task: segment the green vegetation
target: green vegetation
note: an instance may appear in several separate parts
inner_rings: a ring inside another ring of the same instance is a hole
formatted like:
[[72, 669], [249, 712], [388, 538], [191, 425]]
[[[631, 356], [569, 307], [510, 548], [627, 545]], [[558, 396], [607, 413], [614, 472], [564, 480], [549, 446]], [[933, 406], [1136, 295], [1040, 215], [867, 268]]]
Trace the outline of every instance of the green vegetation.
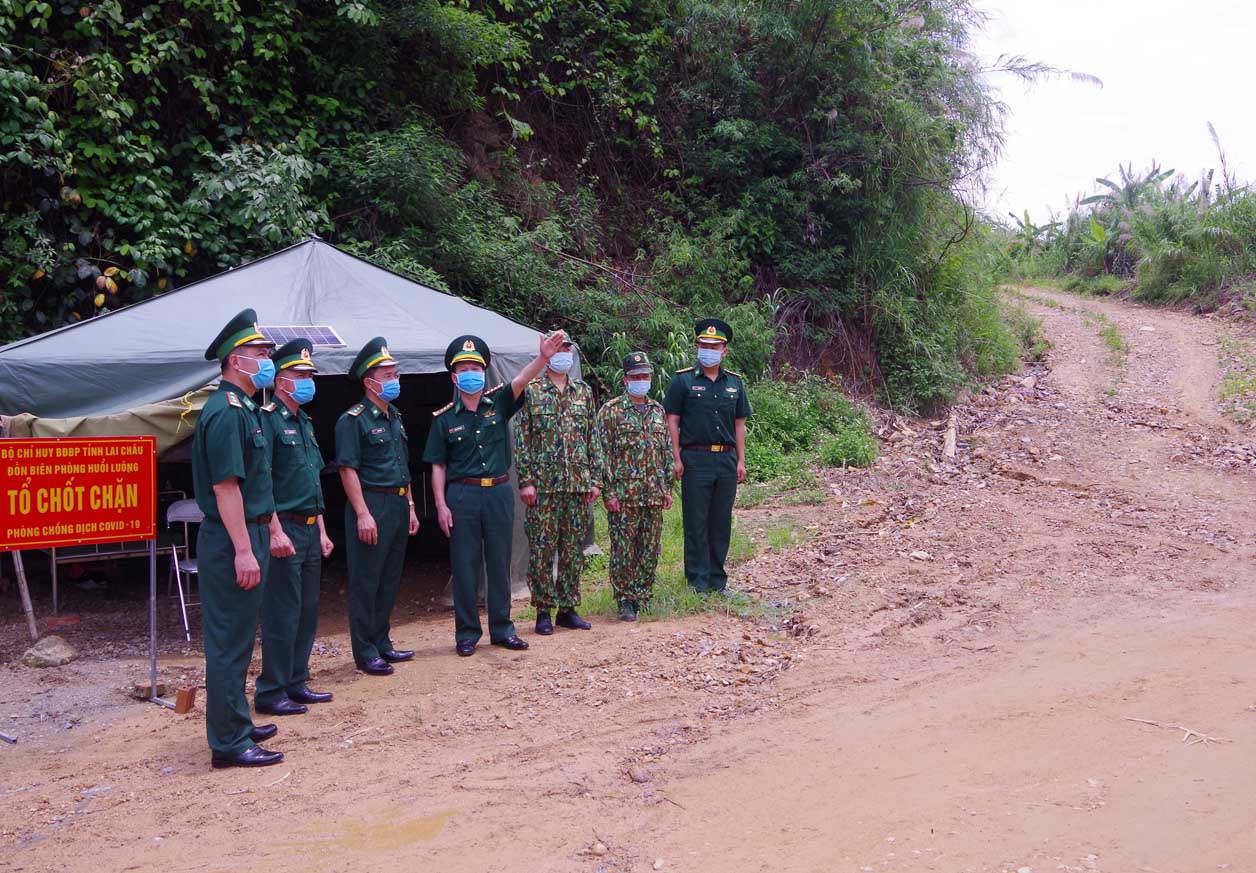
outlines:
[[806, 375], [794, 381], [760, 381], [748, 390], [753, 413], [748, 425], [747, 444], [747, 479], [751, 483], [777, 482], [777, 490], [813, 486], [816, 480], [806, 469], [817, 460], [829, 467], [870, 465], [876, 459], [877, 447], [868, 414], [845, 398], [838, 380]]
[[1214, 308], [1225, 299], [1236, 299], [1251, 307], [1256, 266], [1256, 192], [1238, 182], [1232, 174], [1215, 132], [1209, 127], [1220, 158], [1221, 171], [1207, 170], [1194, 180], [1154, 164], [1146, 171], [1135, 171], [1132, 165], [1119, 167], [1117, 176], [1095, 179], [1101, 193], [1076, 201], [1063, 220], [1027, 227], [1028, 216], [1002, 228], [1002, 247], [1009, 276], [1018, 282], [1056, 278], [1064, 290], [1090, 295], [1106, 295], [1128, 291], [1133, 299], [1166, 304], [1188, 301], [1204, 309]]
[[1223, 375], [1218, 397], [1228, 414], [1240, 423], [1249, 423], [1256, 418], [1256, 352], [1252, 347], [1251, 341], [1222, 333], [1220, 337], [1219, 354]]
[[[968, 50], [980, 14], [969, 0], [818, 0], [754, 3], [731, 0], [325, 0], [242, 4], [191, 0], [101, 1], [84, 5], [0, 0], [0, 185], [0, 340], [13, 339], [143, 300], [315, 233], [377, 263], [540, 326], [567, 325], [585, 349], [595, 380], [614, 384], [616, 354], [630, 347], [647, 347], [668, 367], [686, 365], [693, 316], [718, 313], [737, 331], [731, 366], [753, 380], [784, 369], [843, 374], [845, 386], [912, 412], [946, 400], [961, 383], [1015, 367], [1023, 338], [1005, 322], [996, 293], [994, 262], [962, 195], [999, 151], [1001, 114]], [[791, 452], [756, 439], [758, 475]], [[830, 457], [867, 457], [854, 442], [831, 445]], [[1042, 69], [1015, 60], [1006, 66], [1029, 77]], [[1217, 236], [1199, 244], [1230, 251]]]

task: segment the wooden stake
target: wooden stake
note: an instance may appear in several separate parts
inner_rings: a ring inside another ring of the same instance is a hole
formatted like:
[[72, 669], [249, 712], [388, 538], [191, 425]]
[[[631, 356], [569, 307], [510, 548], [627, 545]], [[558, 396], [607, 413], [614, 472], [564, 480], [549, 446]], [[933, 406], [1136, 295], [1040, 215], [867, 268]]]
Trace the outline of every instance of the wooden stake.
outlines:
[[30, 596], [21, 551], [14, 551], [12, 555], [22, 605], [27, 619], [28, 627], [32, 642], [38, 642], [39, 634]]
[[950, 413], [948, 424], [944, 437], [944, 447], [943, 452], [945, 457], [952, 460], [956, 458], [957, 450], [957, 413], [953, 408]]

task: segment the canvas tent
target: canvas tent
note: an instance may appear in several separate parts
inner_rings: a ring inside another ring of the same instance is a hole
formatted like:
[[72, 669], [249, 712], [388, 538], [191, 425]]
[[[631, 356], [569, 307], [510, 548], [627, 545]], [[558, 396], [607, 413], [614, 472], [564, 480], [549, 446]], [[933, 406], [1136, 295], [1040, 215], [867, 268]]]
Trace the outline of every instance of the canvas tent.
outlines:
[[[0, 347], [0, 422], [8, 436], [41, 436], [155, 434], [166, 461], [184, 452], [198, 411], [219, 373], [217, 363], [205, 361], [202, 353], [221, 325], [245, 307], [256, 309], [261, 327], [329, 325], [343, 341], [342, 347], [315, 347], [319, 370], [315, 420], [325, 455], [332, 459], [332, 428], [338, 413], [360, 396], [360, 388], [344, 377], [359, 348], [373, 336], [384, 335], [403, 375], [402, 407], [411, 439], [411, 464], [417, 484], [421, 477], [420, 457], [433, 410], [451, 399], [452, 388], [445, 374], [444, 353], [449, 341], [463, 332], [483, 336], [493, 353], [489, 382], [510, 380], [537, 353], [537, 331], [491, 311], [370, 264], [315, 238], [239, 267], [117, 311]], [[512, 577], [522, 582], [526, 550], [518, 511]]]
[[484, 338], [494, 353], [490, 379], [512, 376], [536, 354], [537, 331], [457, 297], [431, 289], [355, 257], [315, 238], [250, 263], [123, 309], [0, 347], [0, 415], [28, 413], [40, 418], [99, 417], [181, 397], [218, 377], [218, 366], [203, 359], [203, 351], [221, 325], [243, 308], [256, 308], [261, 325], [331, 325], [345, 342], [344, 348], [316, 348], [320, 374], [345, 374], [359, 348], [373, 336], [384, 334], [403, 374], [444, 373], [443, 351], [454, 336], [471, 331]]

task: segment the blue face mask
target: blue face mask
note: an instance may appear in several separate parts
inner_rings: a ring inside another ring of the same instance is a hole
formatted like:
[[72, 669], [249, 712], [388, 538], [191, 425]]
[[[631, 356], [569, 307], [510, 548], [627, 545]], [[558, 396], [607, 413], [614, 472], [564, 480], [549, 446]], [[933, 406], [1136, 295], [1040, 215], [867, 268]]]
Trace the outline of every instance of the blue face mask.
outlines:
[[315, 383], [313, 378], [295, 380], [291, 395], [294, 401], [299, 405], [307, 403], [315, 397]]
[[485, 381], [485, 377], [483, 371], [477, 370], [467, 370], [456, 374], [457, 385], [460, 391], [469, 394], [475, 394], [483, 389]]
[[574, 363], [574, 353], [570, 352], [557, 352], [551, 358], [548, 365], [550, 369], [558, 373], [564, 374], [570, 371]]
[[629, 380], [627, 383], [627, 391], [629, 395], [635, 398], [641, 398], [648, 394], [652, 384], [652, 379], [645, 379], [641, 380]]
[[398, 398], [400, 393], [400, 386], [399, 379], [394, 378], [392, 379], [379, 382], [380, 387], [379, 394], [380, 398], [386, 402], [390, 402]]
[[704, 367], [709, 368], [717, 366], [721, 362], [723, 355], [723, 350], [703, 348], [700, 347], [697, 352], [697, 361]]
[[256, 363], [258, 370], [252, 373], [247, 373], [255, 389], [263, 389], [272, 387], [274, 383], [275, 373], [275, 367], [272, 361], [267, 358], [254, 358], [252, 360]]

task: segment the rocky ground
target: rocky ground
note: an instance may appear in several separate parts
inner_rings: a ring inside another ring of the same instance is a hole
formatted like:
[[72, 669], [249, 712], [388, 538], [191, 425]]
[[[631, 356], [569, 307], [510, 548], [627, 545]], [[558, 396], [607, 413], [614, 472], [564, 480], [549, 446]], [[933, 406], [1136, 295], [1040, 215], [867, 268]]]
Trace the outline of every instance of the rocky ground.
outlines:
[[[1048, 358], [964, 401], [951, 421], [882, 419], [883, 456], [872, 470], [828, 472], [829, 503], [815, 508], [769, 505], [738, 513], [749, 531], [791, 529], [793, 543], [738, 566], [734, 586], [764, 601], [759, 619], [702, 616], [630, 625], [602, 621], [589, 633], [559, 632], [520, 655], [486, 647], [469, 660], [453, 656], [446, 614], [411, 608], [394, 638], [420, 653], [386, 680], [353, 672], [342, 627], [327, 627], [314, 667], [335, 702], [280, 722], [281, 766], [252, 771], [210, 771], [200, 709], [183, 716], [123, 699], [118, 689], [143, 670], [133, 652], [40, 671], [14, 664], [0, 667], [0, 725], [20, 725], [23, 740], [0, 748], [0, 870], [350, 870], [378, 864], [401, 870], [708, 871], [1187, 871], [1256, 869], [1256, 778], [1249, 764], [1256, 735], [1256, 690], [1250, 648], [1256, 601], [1250, 582], [1256, 490], [1251, 437], [1219, 413], [1217, 344], [1236, 328], [1190, 316], [1024, 288], [1015, 293], [1042, 322], [1053, 347]], [[194, 677], [199, 667], [193, 651], [164, 657], [166, 675]]]

